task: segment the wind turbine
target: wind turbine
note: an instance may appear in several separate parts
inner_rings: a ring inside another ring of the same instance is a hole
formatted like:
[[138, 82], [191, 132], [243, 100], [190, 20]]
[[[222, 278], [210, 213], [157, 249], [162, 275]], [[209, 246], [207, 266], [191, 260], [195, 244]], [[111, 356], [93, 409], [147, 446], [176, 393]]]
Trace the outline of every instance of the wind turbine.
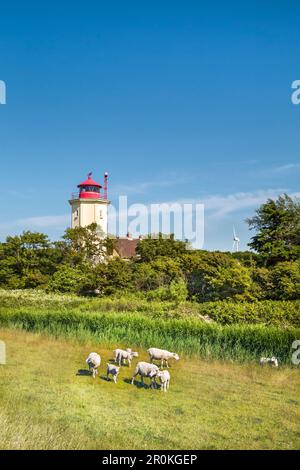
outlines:
[[233, 225], [233, 241], [232, 252], [236, 251], [237, 252], [239, 251], [239, 247], [240, 239], [237, 235], [235, 231], [235, 227]]

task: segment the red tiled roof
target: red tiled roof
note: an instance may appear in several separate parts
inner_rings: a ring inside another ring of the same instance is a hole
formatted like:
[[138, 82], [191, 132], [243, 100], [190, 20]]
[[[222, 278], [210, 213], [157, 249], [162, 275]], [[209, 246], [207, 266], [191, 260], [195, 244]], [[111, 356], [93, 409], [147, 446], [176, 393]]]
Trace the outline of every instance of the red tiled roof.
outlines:
[[136, 257], [136, 249], [140, 241], [139, 239], [118, 238], [116, 242], [115, 249], [121, 258], [129, 259], [134, 257], [135, 255]]

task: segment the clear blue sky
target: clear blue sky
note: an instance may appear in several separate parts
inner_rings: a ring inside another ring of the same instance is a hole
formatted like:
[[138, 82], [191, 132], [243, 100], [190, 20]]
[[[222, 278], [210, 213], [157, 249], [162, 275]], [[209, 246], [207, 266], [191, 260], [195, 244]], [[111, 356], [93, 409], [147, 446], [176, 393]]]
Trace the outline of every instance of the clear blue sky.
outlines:
[[192, 200], [206, 204], [205, 248], [230, 250], [232, 225], [236, 226], [244, 249], [250, 236], [244, 219], [253, 213], [257, 204], [284, 191], [293, 194], [299, 192], [300, 161], [299, 155], [300, 107], [291, 104], [291, 82], [300, 78], [299, 48], [300, 44], [300, 1], [294, 1], [162, 1], [33, 1], [12, 1], [0, 5], [0, 77], [7, 85], [7, 104], [0, 106], [1, 203], [0, 208], [0, 239], [24, 229], [43, 230], [56, 239], [63, 231], [69, 216], [68, 196], [91, 169], [96, 179], [101, 180], [104, 171], [109, 171], [111, 196], [114, 201], [118, 194], [129, 194], [131, 202], [147, 203]]

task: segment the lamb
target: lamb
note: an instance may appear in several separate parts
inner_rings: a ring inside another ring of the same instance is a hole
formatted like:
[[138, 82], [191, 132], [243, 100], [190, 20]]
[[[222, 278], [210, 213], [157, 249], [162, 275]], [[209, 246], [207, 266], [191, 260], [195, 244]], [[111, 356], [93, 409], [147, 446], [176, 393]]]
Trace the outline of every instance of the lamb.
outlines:
[[101, 359], [100, 355], [94, 352], [91, 352], [86, 360], [87, 365], [88, 363], [89, 369], [90, 370], [92, 370], [92, 374], [94, 379], [98, 373], [98, 369], [101, 363]]
[[159, 369], [156, 365], [145, 362], [139, 362], [136, 367], [135, 371], [133, 375], [131, 383], [134, 384], [134, 380], [137, 375], [140, 375], [142, 384], [144, 384], [144, 377], [149, 377], [151, 381], [151, 389], [153, 386], [155, 382], [156, 385], [156, 377], [159, 371]]
[[131, 362], [133, 357], [138, 357], [138, 354], [139, 353], [126, 350], [119, 350], [119, 352], [116, 361], [119, 365], [120, 367], [122, 364], [122, 362], [127, 360], [129, 367], [131, 367]]
[[161, 362], [161, 367], [162, 369], [165, 361], [167, 368], [169, 368], [168, 360], [171, 359], [175, 359], [176, 361], [180, 359], [178, 355], [178, 354], [170, 352], [169, 351], [156, 348], [151, 348], [147, 351], [150, 357], [150, 361], [153, 362], [153, 360], [160, 360]]
[[270, 358], [262, 357], [260, 359], [260, 365], [263, 366], [266, 364], [267, 364], [273, 367], [278, 367], [278, 359], [274, 356]]
[[[117, 361], [117, 360], [119, 353], [123, 351], [122, 349], [116, 349], [112, 352], [114, 353], [114, 359], [116, 363]], [[129, 347], [128, 349], [127, 347], [126, 352], [130, 352], [132, 351]]]
[[120, 369], [121, 368], [117, 366], [112, 364], [107, 363], [107, 380], [109, 377], [109, 375], [112, 375], [114, 383], [118, 382], [117, 381], [117, 377], [119, 373]]
[[158, 372], [157, 376], [160, 380], [161, 384], [161, 391], [162, 391], [166, 392], [169, 388], [170, 382], [170, 375], [169, 371], [165, 370]]

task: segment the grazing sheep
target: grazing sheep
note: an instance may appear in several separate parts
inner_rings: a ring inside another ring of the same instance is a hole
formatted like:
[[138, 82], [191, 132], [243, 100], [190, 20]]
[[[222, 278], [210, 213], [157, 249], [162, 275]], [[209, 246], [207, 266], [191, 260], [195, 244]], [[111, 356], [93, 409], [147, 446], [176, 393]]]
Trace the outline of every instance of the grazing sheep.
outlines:
[[133, 375], [131, 383], [133, 384], [134, 380], [137, 375], [140, 375], [142, 383], [143, 385], [144, 383], [144, 377], [149, 377], [151, 381], [151, 387], [152, 389], [154, 382], [156, 385], [156, 377], [159, 371], [159, 369], [156, 365], [145, 362], [139, 362], [136, 367], [135, 371]]
[[138, 353], [136, 352], [121, 350], [120, 349], [116, 360], [120, 367], [122, 364], [122, 362], [127, 360], [129, 367], [131, 367], [131, 362], [133, 357], [138, 357]]
[[118, 366], [111, 364], [107, 363], [107, 380], [109, 377], [109, 375], [112, 375], [114, 383], [118, 382], [117, 381], [117, 377], [119, 373], [120, 368]]
[[86, 360], [87, 365], [88, 363], [89, 369], [90, 370], [92, 370], [92, 374], [94, 379], [98, 373], [98, 369], [101, 363], [101, 359], [100, 355], [94, 352], [91, 352]]
[[157, 375], [157, 376], [160, 380], [161, 384], [161, 391], [162, 391], [166, 392], [169, 388], [170, 380], [170, 375], [169, 371], [165, 370], [163, 371], [159, 371]]
[[178, 354], [170, 352], [169, 351], [156, 348], [151, 348], [147, 351], [150, 357], [150, 361], [153, 362], [153, 360], [160, 360], [161, 362], [161, 367], [162, 369], [165, 361], [167, 368], [169, 368], [168, 360], [171, 359], [179, 360], [179, 358]]
[[262, 357], [261, 357], [260, 361], [260, 365], [263, 366], [266, 364], [267, 364], [273, 367], [278, 367], [278, 359], [274, 356], [270, 358]]
[[[114, 359], [116, 363], [117, 361], [117, 360], [119, 353], [123, 351], [122, 349], [117, 349], [113, 351], [114, 355]], [[126, 352], [130, 352], [132, 351], [129, 347], [128, 349], [127, 347]]]

